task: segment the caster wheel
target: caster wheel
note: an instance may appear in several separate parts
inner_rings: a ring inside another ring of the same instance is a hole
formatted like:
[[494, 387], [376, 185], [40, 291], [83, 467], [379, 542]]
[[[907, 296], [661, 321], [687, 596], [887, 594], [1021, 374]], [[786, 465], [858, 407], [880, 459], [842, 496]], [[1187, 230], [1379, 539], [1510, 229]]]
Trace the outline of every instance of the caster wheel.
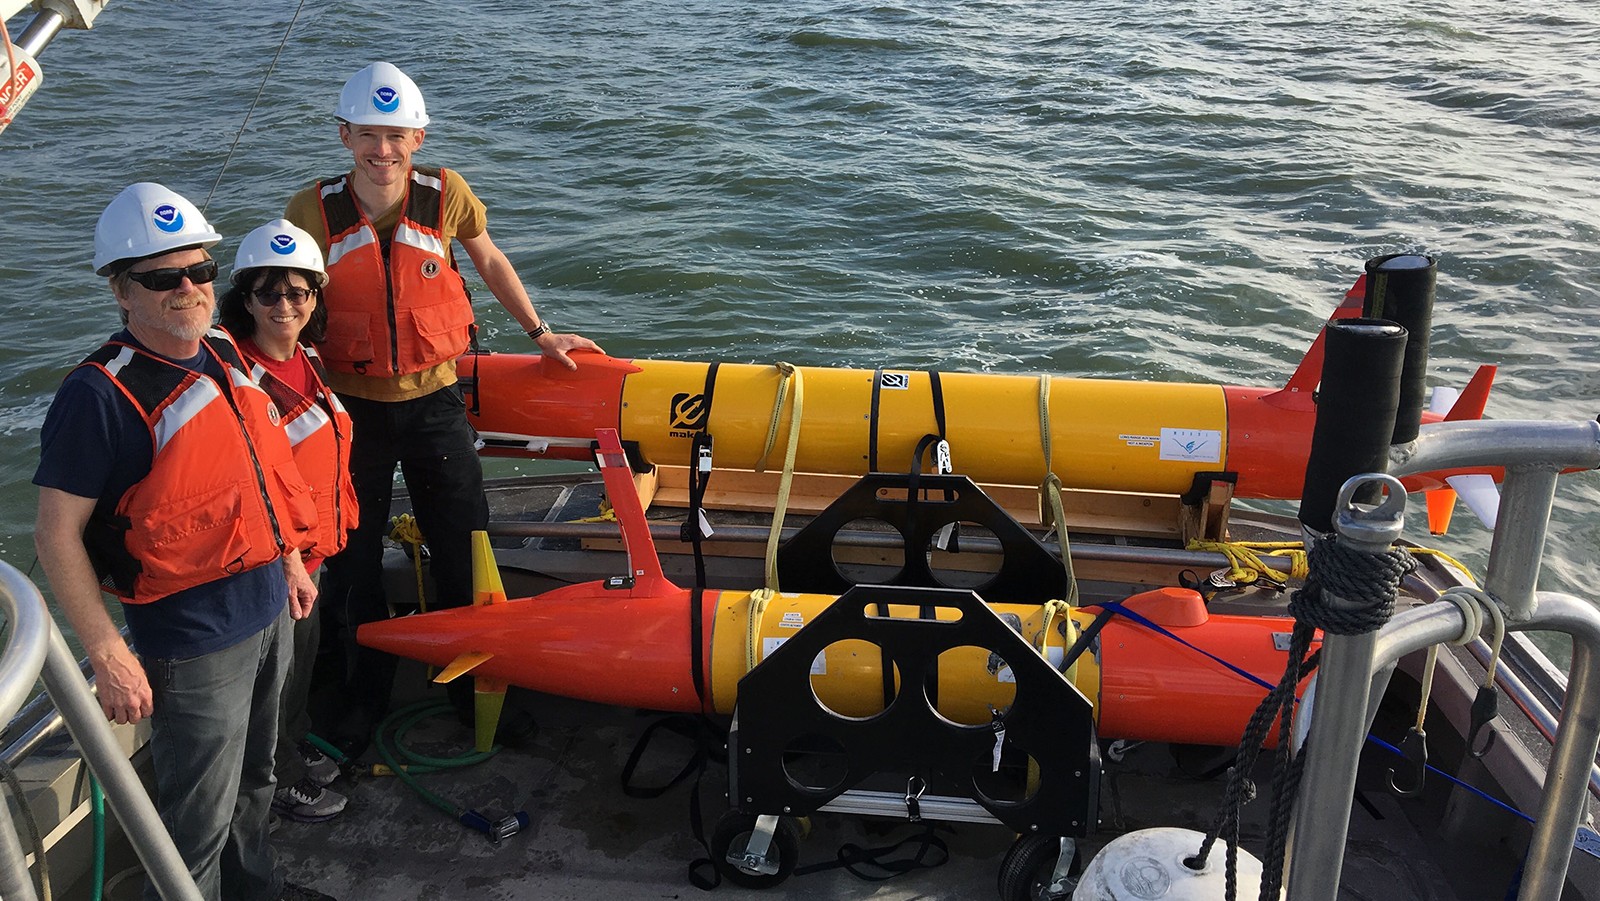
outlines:
[[757, 816], [730, 810], [720, 818], [711, 836], [710, 845], [711, 857], [718, 871], [733, 884], [746, 888], [761, 889], [775, 886], [786, 880], [793, 871], [798, 857], [800, 833], [795, 820], [790, 817], [780, 817], [766, 853], [758, 858], [745, 854], [749, 841], [755, 830]]
[[999, 891], [1002, 901], [1064, 901], [1071, 898], [1081, 866], [1075, 851], [1069, 878], [1059, 885], [1051, 885], [1062, 842], [1059, 837], [1037, 834], [1027, 834], [1019, 837], [1008, 851], [1002, 863], [999, 875]]

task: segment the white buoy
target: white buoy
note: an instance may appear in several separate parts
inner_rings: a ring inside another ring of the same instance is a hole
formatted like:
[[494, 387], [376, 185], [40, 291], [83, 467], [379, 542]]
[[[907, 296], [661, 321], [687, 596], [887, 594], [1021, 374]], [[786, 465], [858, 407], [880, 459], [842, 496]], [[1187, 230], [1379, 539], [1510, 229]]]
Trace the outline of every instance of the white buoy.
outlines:
[[[1217, 842], [1202, 869], [1192, 869], [1184, 862], [1198, 853], [1205, 835], [1190, 829], [1163, 827], [1141, 830], [1118, 837], [1101, 849], [1085, 869], [1072, 897], [1076, 901], [1206, 901], [1225, 898], [1225, 844]], [[1237, 865], [1238, 897], [1253, 898], [1258, 897], [1262, 870], [1261, 862], [1240, 848]]]

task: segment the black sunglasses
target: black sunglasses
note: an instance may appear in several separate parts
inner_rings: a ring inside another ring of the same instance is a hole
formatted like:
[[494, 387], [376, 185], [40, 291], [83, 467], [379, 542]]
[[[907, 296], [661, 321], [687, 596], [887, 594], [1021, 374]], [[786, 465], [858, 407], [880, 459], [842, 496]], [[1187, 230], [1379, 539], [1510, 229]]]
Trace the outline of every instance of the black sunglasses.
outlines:
[[208, 260], [183, 268], [161, 268], [143, 271], [128, 271], [127, 276], [151, 291], [169, 291], [177, 288], [185, 277], [196, 285], [213, 282], [218, 276], [218, 266], [214, 260]]

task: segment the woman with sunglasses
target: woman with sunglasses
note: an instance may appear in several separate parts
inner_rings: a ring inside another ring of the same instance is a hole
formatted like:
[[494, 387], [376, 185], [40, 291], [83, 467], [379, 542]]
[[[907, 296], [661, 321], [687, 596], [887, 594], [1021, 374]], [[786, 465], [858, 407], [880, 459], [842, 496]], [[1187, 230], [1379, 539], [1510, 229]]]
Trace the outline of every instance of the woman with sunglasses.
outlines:
[[[280, 218], [250, 232], [241, 243], [231, 277], [231, 285], [219, 302], [220, 321], [235, 337], [253, 378], [276, 403], [292, 445], [295, 462], [314, 493], [319, 519], [315, 545], [304, 553], [306, 570], [314, 575], [322, 560], [343, 548], [357, 517], [357, 504], [349, 474], [350, 419], [338, 399], [327, 387], [320, 359], [313, 347], [326, 333], [327, 313], [320, 294], [326, 279], [322, 253], [312, 236]], [[321, 822], [340, 814], [348, 799], [326, 787], [340, 775], [337, 765], [306, 739], [311, 727], [306, 707], [312, 669], [321, 636], [319, 611], [295, 623], [293, 660], [284, 682], [275, 768], [278, 786], [272, 806], [280, 815], [301, 822]]]

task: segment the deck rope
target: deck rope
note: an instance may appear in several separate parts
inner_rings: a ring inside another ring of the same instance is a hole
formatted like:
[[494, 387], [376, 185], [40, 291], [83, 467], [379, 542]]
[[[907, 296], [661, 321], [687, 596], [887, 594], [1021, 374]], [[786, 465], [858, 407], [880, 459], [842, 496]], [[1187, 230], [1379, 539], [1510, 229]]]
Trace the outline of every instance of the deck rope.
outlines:
[[391, 530], [388, 536], [391, 540], [412, 546], [411, 556], [413, 561], [419, 611], [426, 614], [427, 610], [422, 570], [422, 549], [425, 539], [413, 514], [401, 514], [390, 519]]

